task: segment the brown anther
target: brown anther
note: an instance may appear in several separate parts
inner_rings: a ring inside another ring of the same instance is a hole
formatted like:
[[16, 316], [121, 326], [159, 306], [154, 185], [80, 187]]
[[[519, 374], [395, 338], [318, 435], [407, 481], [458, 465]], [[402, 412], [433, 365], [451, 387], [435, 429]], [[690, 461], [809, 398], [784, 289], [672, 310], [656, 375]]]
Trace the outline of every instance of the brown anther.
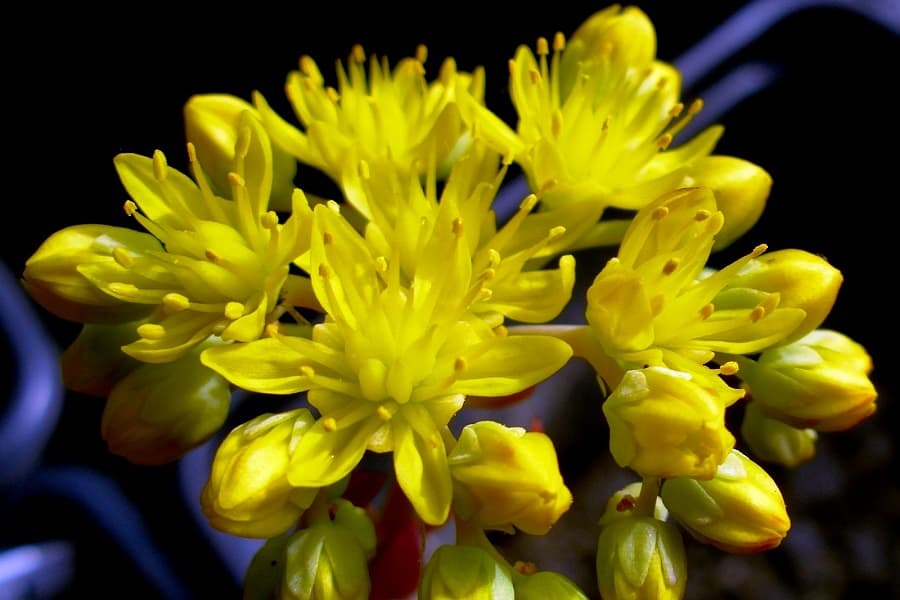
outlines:
[[207, 247], [204, 252], [205, 257], [212, 262], [216, 263], [221, 260], [221, 256], [212, 249]]
[[334, 432], [337, 428], [337, 424], [336, 420], [332, 417], [323, 417], [322, 422], [323, 428], [328, 432]]
[[680, 262], [680, 260], [676, 258], [670, 258], [663, 267], [662, 272], [665, 275], [670, 275], [675, 272]]
[[456, 238], [461, 238], [464, 232], [462, 219], [460, 217], [456, 217], [452, 223], [452, 231]]
[[625, 494], [619, 501], [616, 505], [615, 510], [618, 512], [625, 512], [633, 510], [636, 504], [636, 500], [633, 496], [629, 494]]
[[424, 44], [420, 44], [416, 46], [415, 55], [415, 59], [421, 63], [423, 63], [426, 61], [428, 53], [427, 48]]
[[667, 149], [673, 140], [673, 136], [667, 133], [662, 135], [658, 138], [656, 142], [658, 147], [662, 150]]
[[333, 243], [333, 236], [331, 232], [325, 231], [322, 236], [323, 242], [325, 245], [329, 245]]
[[351, 57], [355, 62], [361, 63], [365, 61], [365, 53], [363, 47], [359, 44], [354, 44], [351, 49]]
[[660, 206], [655, 208], [651, 214], [651, 218], [654, 220], [659, 220], [665, 217], [669, 214], [669, 209], [665, 206]]
[[699, 311], [700, 317], [702, 320], [706, 320], [712, 315], [715, 310], [714, 304], [708, 303], [702, 307]]
[[535, 85], [539, 83], [541, 79], [541, 73], [536, 69], [533, 68], [529, 70], [529, 76], [531, 83]]
[[694, 220], [700, 222], [707, 220], [712, 214], [709, 210], [703, 209], [699, 209], [694, 216]]

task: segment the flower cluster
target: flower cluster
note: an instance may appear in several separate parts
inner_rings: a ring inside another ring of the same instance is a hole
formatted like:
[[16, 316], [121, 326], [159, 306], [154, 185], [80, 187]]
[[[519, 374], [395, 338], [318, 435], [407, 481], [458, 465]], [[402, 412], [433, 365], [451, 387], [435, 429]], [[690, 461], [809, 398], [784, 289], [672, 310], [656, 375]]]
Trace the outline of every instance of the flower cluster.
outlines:
[[[741, 450], [725, 419], [732, 406], [742, 410], [741, 440], [757, 459], [793, 467], [814, 455], [817, 433], [847, 429], [875, 411], [870, 358], [860, 344], [824, 325], [844, 278], [821, 256], [797, 249], [768, 250], [762, 243], [721, 269], [711, 267], [711, 253], [737, 242], [760, 217], [772, 180], [759, 165], [712, 153], [723, 128], [712, 126], [688, 141], [675, 140], [703, 102], [681, 103], [679, 71], [656, 58], [655, 28], [639, 8], [612, 6], [589, 17], [568, 40], [562, 33], [518, 49], [510, 62], [509, 89], [519, 120], [511, 127], [484, 105], [485, 71], [463, 72], [447, 57], [431, 80], [424, 45], [395, 65], [355, 45], [331, 87], [313, 59], [304, 55], [285, 86], [295, 117], [279, 115], [258, 92], [248, 101], [228, 95], [194, 95], [184, 107], [190, 177], [168, 166], [165, 156], [118, 155], [114, 162], [130, 199], [123, 208], [146, 231], [81, 224], [53, 233], [26, 263], [22, 281], [32, 298], [57, 316], [84, 324], [82, 332], [62, 356], [62, 378], [70, 389], [107, 399], [101, 429], [111, 451], [140, 464], [168, 463], [216, 435], [229, 415], [232, 389], [285, 397], [285, 411], [258, 416], [231, 429], [218, 446], [200, 502], [211, 525], [231, 534], [268, 540], [246, 571], [247, 597], [320, 598], [475, 598], [586, 598], [572, 580], [523, 560], [509, 562], [484, 534], [490, 530], [544, 536], [574, 502], [549, 435], [493, 421], [459, 424], [453, 419], [467, 403], [488, 406], [520, 400], [576, 356], [595, 368], [612, 458], [642, 479], [614, 495], [598, 524], [597, 589], [604, 598], [681, 598], [688, 571], [681, 531], [727, 552], [746, 553], [777, 547], [791, 523], [775, 480]], [[575, 252], [606, 246], [611, 256], [585, 285], [587, 306], [583, 323], [554, 323], [576, 291]], [[508, 220], [499, 221], [492, 204], [513, 163], [522, 169], [531, 191]], [[327, 200], [294, 188], [298, 162], [331, 177], [342, 197]], [[457, 544], [441, 546], [422, 566], [424, 530], [454, 522]], [[390, 468], [374, 473], [376, 454], [390, 454]]]

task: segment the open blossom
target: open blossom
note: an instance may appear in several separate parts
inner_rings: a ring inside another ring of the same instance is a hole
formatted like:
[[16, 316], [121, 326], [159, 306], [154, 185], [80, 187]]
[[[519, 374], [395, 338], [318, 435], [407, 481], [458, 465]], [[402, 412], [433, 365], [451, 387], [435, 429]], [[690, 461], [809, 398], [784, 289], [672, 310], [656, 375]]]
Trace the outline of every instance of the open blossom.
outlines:
[[320, 169], [341, 186], [347, 169], [354, 170], [359, 160], [365, 160], [376, 173], [388, 166], [406, 173], [423, 173], [431, 155], [436, 155], [439, 166], [445, 170], [459, 151], [465, 148], [469, 137], [456, 105], [456, 90], [459, 85], [480, 104], [484, 93], [484, 76], [482, 68], [471, 74], [457, 72], [454, 59], [448, 58], [442, 63], [437, 80], [427, 82], [425, 75], [426, 48], [420, 45], [414, 57], [404, 58], [392, 70], [386, 58], [371, 57], [367, 77], [365, 55], [361, 46], [355, 45], [346, 66], [339, 62], [337, 68], [338, 83], [336, 88], [327, 85], [314, 60], [308, 56], [301, 57], [298, 71], [290, 72], [285, 86], [289, 101], [302, 125], [302, 131], [279, 117], [269, 106], [261, 94], [255, 94], [254, 100], [275, 143], [304, 163]]
[[613, 6], [597, 12], [582, 24], [567, 43], [561, 32], [550, 43], [542, 37], [537, 44], [538, 59], [527, 46], [520, 46], [510, 64], [509, 90], [519, 118], [515, 132], [487, 109], [460, 93], [464, 117], [475, 124], [477, 134], [520, 164], [532, 189], [548, 208], [589, 199], [600, 208], [638, 209], [657, 197], [678, 187], [706, 185], [722, 196], [722, 209], [729, 213], [728, 228], [719, 242], [736, 239], [757, 221], [769, 192], [772, 179], [758, 166], [738, 158], [710, 156], [723, 128], [712, 126], [691, 140], [670, 149], [674, 139], [703, 105], [698, 99], [686, 108], [679, 100], [681, 75], [673, 66], [655, 59], [656, 37], [653, 25], [640, 8]]
[[[224, 340], [248, 341], [259, 337], [280, 298], [290, 263], [308, 249], [309, 209], [301, 192], [294, 195], [292, 216], [282, 225], [268, 207], [272, 176], [270, 143], [256, 118], [245, 113], [237, 136], [235, 171], [231, 173], [232, 201], [217, 197], [209, 187], [192, 146], [188, 146], [195, 182], [168, 166], [164, 155], [158, 150], [152, 158], [121, 153], [114, 161], [120, 177], [134, 201], [126, 201], [125, 211], [136, 218], [149, 234], [98, 225], [56, 233], [31, 259], [24, 274], [27, 289], [41, 291], [34, 297], [52, 309], [56, 301], [45, 301], [47, 293], [83, 305], [113, 304], [112, 314], [118, 314], [121, 306], [146, 309], [144, 320], [137, 325], [135, 339], [121, 348], [139, 361], [157, 363], [175, 360], [213, 334]], [[59, 264], [67, 255], [65, 286], [53, 286], [61, 275], [44, 267], [49, 252]], [[127, 310], [120, 320], [133, 320], [136, 316]]]
[[397, 480], [421, 518], [430, 524], [442, 523], [449, 513], [452, 491], [446, 444], [449, 419], [462, 407], [466, 394], [493, 396], [512, 394], [539, 382], [564, 365], [571, 353], [569, 346], [553, 338], [538, 336], [503, 336], [469, 311], [470, 306], [481, 294], [484, 280], [471, 281], [472, 257], [463, 237], [464, 222], [450, 203], [440, 211], [431, 237], [423, 242], [423, 251], [410, 286], [401, 284], [399, 260], [373, 254], [368, 244], [331, 205], [315, 207], [310, 262], [313, 290], [327, 313], [326, 321], [313, 326], [311, 339], [279, 335], [246, 344], [212, 347], [203, 354], [203, 362], [240, 387], [259, 392], [288, 394], [308, 390], [308, 400], [322, 415], [299, 441], [292, 455], [286, 478], [293, 486], [322, 487], [343, 478], [358, 464], [366, 450], [392, 452]]

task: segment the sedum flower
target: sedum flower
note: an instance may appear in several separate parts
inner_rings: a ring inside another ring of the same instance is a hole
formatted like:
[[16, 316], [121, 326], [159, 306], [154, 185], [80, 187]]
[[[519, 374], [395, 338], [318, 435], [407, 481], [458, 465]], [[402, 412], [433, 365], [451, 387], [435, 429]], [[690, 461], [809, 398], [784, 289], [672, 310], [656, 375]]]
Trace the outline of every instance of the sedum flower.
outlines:
[[463, 221], [449, 203], [439, 214], [431, 237], [422, 241], [422, 256], [410, 285], [401, 285], [399, 261], [374, 254], [362, 238], [332, 206], [320, 205], [315, 208], [310, 263], [313, 290], [328, 314], [325, 322], [313, 326], [311, 339], [282, 336], [272, 329], [272, 337], [251, 343], [210, 348], [203, 354], [203, 362], [245, 390], [287, 394], [308, 390], [308, 400], [322, 415], [297, 443], [287, 470], [287, 480], [296, 487], [322, 487], [345, 477], [358, 463], [367, 449], [377, 452], [393, 452], [394, 467], [399, 484], [422, 519], [431, 524], [443, 523], [449, 513], [452, 491], [446, 446], [448, 420], [462, 407], [466, 394], [497, 396], [515, 393], [544, 379], [564, 365], [572, 352], [566, 344], [549, 336], [502, 336], [468, 310], [482, 293], [483, 280], [471, 281], [472, 257], [463, 238]]
[[408, 283], [412, 281], [422, 256], [422, 243], [432, 234], [442, 205], [457, 208], [465, 225], [462, 236], [472, 255], [471, 286], [481, 279], [490, 291], [472, 303], [471, 310], [492, 324], [500, 325], [506, 317], [525, 322], [546, 322], [556, 317], [570, 300], [575, 277], [575, 261], [571, 255], [560, 257], [557, 269], [540, 269], [536, 263], [557, 252], [571, 231], [579, 231], [590, 217], [585, 211], [593, 210], [587, 205], [537, 214], [531, 212], [538, 200], [532, 195], [523, 200], [516, 214], [498, 229], [491, 203], [506, 172], [497, 154], [476, 143], [454, 165], [438, 199], [435, 170], [431, 165], [424, 186], [417, 176], [405, 176], [397, 172], [387, 173], [378, 178], [368, 177], [366, 166], [345, 185], [349, 201], [367, 220], [364, 236], [376, 252], [386, 256], [398, 253], [401, 266], [401, 279]]
[[471, 546], [441, 545], [432, 555], [421, 578], [417, 596], [421, 600], [456, 600], [462, 598], [473, 600], [513, 600], [517, 595], [507, 569], [484, 549]]
[[539, 432], [527, 432], [521, 428], [510, 428], [492, 421], [481, 421], [465, 427], [448, 457], [450, 471], [454, 484], [454, 507], [457, 515], [486, 529], [500, 529], [512, 533], [514, 527], [533, 535], [545, 535], [554, 523], [567, 511], [572, 502], [572, 497], [560, 474], [556, 453], [550, 438]]
[[335, 500], [333, 520], [326, 517], [299, 531], [290, 538], [285, 550], [285, 567], [281, 598], [288, 600], [365, 600], [369, 599], [370, 583], [367, 560], [373, 555], [375, 547], [375, 533], [374, 526], [363, 509], [354, 506], [346, 500]]
[[610, 427], [610, 450], [617, 464], [623, 467], [630, 467], [644, 477], [687, 477], [710, 478], [714, 476], [717, 468], [733, 447], [735, 440], [726, 427], [724, 420], [726, 404], [716, 388], [704, 378], [662, 367], [649, 367], [644, 369], [627, 371], [619, 385], [603, 404], [603, 412]]
[[516, 600], [587, 600], [587, 596], [567, 577], [559, 573], [551, 571], [539, 571], [532, 574], [513, 572], [513, 582]]
[[317, 489], [307, 489], [292, 485], [286, 477], [291, 457], [299, 440], [307, 433], [315, 420], [307, 409], [297, 409], [279, 414], [264, 414], [233, 429], [219, 446], [214, 458], [209, 479], [202, 492], [201, 503], [204, 512], [213, 527], [231, 534], [249, 537], [266, 538], [276, 536], [295, 524], [316, 495]]
[[[235, 148], [243, 114], [248, 113], [261, 122], [259, 114], [251, 104], [235, 96], [227, 94], [198, 94], [189, 98], [183, 109], [186, 134], [196, 149], [199, 165], [208, 177], [211, 188], [219, 195], [228, 196], [232, 192], [228, 173], [235, 172], [237, 163]], [[272, 146], [272, 185], [270, 207], [280, 210], [290, 210], [290, 201], [294, 187], [293, 181], [297, 168], [296, 159], [276, 146]]]
[[139, 464], [158, 465], [173, 461], [211, 437], [224, 422], [229, 412], [231, 392], [228, 381], [199, 363], [199, 347], [180, 360], [164, 364], [142, 364], [116, 383], [109, 393], [102, 417], [101, 432], [111, 452]]
[[615, 6], [597, 12], [582, 24], [567, 43], [561, 32], [550, 43], [542, 37], [537, 42], [537, 58], [527, 46], [520, 46], [510, 64], [509, 90], [519, 118], [515, 132], [486, 108], [460, 94], [464, 117], [473, 123], [478, 135], [522, 166], [530, 187], [548, 208], [589, 199], [601, 208], [639, 209], [658, 196], [681, 186], [707, 186], [727, 198], [721, 209], [735, 210], [736, 218], [729, 218], [732, 240], [755, 223], [768, 195], [771, 179], [760, 167], [739, 159], [709, 156], [723, 130], [715, 125], [677, 148], [668, 149], [677, 135], [703, 106], [699, 99], [686, 108], [679, 100], [681, 75], [672, 65], [655, 60], [656, 38], [653, 24], [639, 8]]
[[437, 79], [429, 83], [425, 77], [426, 47], [418, 46], [415, 57], [404, 58], [391, 70], [386, 58], [371, 57], [366, 71], [365, 53], [360, 45], [352, 48], [346, 69], [340, 61], [337, 65], [338, 88], [327, 86], [314, 60], [308, 56], [301, 57], [298, 71], [290, 72], [285, 89], [303, 131], [287, 123], [272, 110], [260, 93], [254, 94], [254, 101], [274, 142], [304, 163], [320, 169], [341, 186], [348, 168], [355, 169], [359, 160], [365, 160], [377, 174], [384, 168], [393, 168], [405, 173], [423, 173], [433, 152], [439, 166], [446, 169], [468, 142], [468, 133], [456, 106], [457, 87], [467, 91], [476, 103], [482, 103], [484, 91], [484, 73], [479, 67], [472, 75], [458, 72], [452, 57], [443, 62]]
[[63, 384], [67, 389], [102, 398], [106, 398], [118, 382], [135, 369], [142, 363], [121, 352], [121, 346], [134, 340], [137, 323], [127, 322], [122, 324], [106, 325], [92, 324], [84, 325], [76, 339], [60, 354], [60, 367]]
[[666, 599], [679, 599], [683, 597], [687, 578], [684, 545], [677, 527], [673, 524], [659, 521], [651, 517], [634, 517], [615, 520], [603, 529], [599, 537], [596, 564], [596, 569], [600, 595], [605, 599], [661, 600]]
[[773, 462], [788, 467], [794, 467], [814, 457], [817, 432], [808, 428], [804, 429], [793, 427], [777, 419], [766, 416], [756, 402], [748, 402], [746, 406], [741, 428], [742, 437], [757, 458], [764, 461]]
[[754, 399], [763, 413], [799, 428], [810, 427], [819, 431], [831, 431], [847, 429], [873, 413], [876, 408], [877, 393], [868, 375], [872, 368], [871, 358], [862, 346], [841, 333], [832, 330], [818, 329], [793, 343], [766, 350], [756, 361], [743, 357], [736, 358], [741, 366], [741, 377], [749, 386]]
[[688, 188], [666, 194], [639, 211], [626, 233], [617, 257], [611, 259], [596, 277], [587, 294], [588, 305], [586, 315], [592, 334], [607, 355], [626, 364], [667, 364], [675, 368], [680, 356], [699, 364], [709, 362], [715, 352], [753, 353], [774, 345], [797, 328], [807, 313], [799, 307], [781, 307], [779, 291], [757, 290], [752, 302], [740, 307], [720, 308], [714, 300], [721, 290], [738, 276], [743, 268], [767, 249], [764, 245], [757, 246], [751, 253], [704, 278], [703, 270], [724, 219], [711, 192], [702, 188]]
[[778, 546], [787, 533], [790, 525], [783, 498], [777, 485], [765, 471], [737, 450], [733, 450], [718, 469], [715, 477], [707, 482], [683, 477], [666, 480], [662, 488], [662, 498], [671, 515], [697, 539], [729, 552], [742, 554], [766, 550]]
[[243, 600], [280, 600], [285, 571], [286, 555], [286, 549], [291, 537], [291, 533], [285, 533], [267, 540], [255, 553], [248, 566], [243, 579]]
[[115, 227], [92, 225], [69, 228], [52, 236], [29, 261], [24, 276], [27, 289], [42, 303], [64, 316], [92, 323], [105, 314], [114, 322], [130, 321], [141, 315], [146, 318], [136, 327], [136, 339], [121, 347], [125, 353], [143, 362], [158, 363], [173, 361], [214, 334], [224, 340], [248, 341], [259, 337], [268, 319], [275, 319], [282, 309], [277, 307], [290, 263], [308, 249], [309, 208], [301, 191], [293, 196], [293, 215], [282, 225], [273, 211], [267, 211], [272, 178], [272, 155], [266, 135], [254, 117], [245, 112], [235, 139], [236, 170], [231, 176], [233, 201], [214, 195], [200, 167], [192, 144], [187, 145], [196, 182], [168, 167], [164, 155], [157, 151], [152, 158], [120, 153], [114, 160], [121, 180], [134, 199], [124, 206], [153, 236]]
[[[613, 494], [608, 500], [603, 514], [598, 521], [599, 526], [604, 527], [617, 520], [631, 517], [637, 505], [643, 486], [643, 482], [633, 482]], [[668, 521], [668, 512], [661, 499], [657, 496], [654, 502], [653, 515], [658, 521]]]

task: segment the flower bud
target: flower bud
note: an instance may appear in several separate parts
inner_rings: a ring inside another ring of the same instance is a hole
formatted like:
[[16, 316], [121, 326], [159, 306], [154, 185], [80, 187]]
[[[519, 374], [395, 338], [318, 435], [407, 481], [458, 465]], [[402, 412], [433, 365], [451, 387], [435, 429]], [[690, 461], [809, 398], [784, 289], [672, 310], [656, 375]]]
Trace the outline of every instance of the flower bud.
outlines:
[[[214, 189], [221, 195], [230, 197], [232, 191], [227, 175], [235, 170], [235, 153], [241, 114], [247, 110], [261, 122], [256, 109], [249, 103], [235, 96], [224, 94], [203, 94], [192, 96], [183, 107], [187, 139], [195, 146], [199, 163]], [[278, 210], [289, 210], [294, 177], [297, 169], [296, 159], [271, 143], [272, 159], [272, 186], [270, 208]]]
[[[117, 265], [115, 250], [129, 256], [133, 251], [146, 252], [157, 252], [162, 248], [151, 235], [118, 227], [99, 225], [76, 225], [60, 230], [48, 237], [26, 262], [22, 282], [29, 295], [43, 307], [60, 318], [83, 323], [119, 323], [138, 319], [151, 311], [152, 307], [142, 304], [124, 302], [102, 291], [81, 273], [81, 269], [92, 264]], [[124, 274], [128, 268], [119, 266]]]
[[286, 548], [291, 536], [287, 533], [270, 539], [254, 554], [245, 574], [243, 584], [243, 600], [280, 600], [280, 594], [285, 571], [286, 553]]
[[739, 361], [741, 368], [741, 376], [750, 388], [751, 395], [765, 414], [798, 428], [810, 427], [819, 431], [831, 431], [847, 429], [875, 412], [877, 393], [868, 376], [871, 366], [871, 360], [863, 347], [843, 334], [830, 330], [816, 330], [794, 343], [770, 349], [762, 353], [757, 362], [742, 357]]
[[[640, 495], [642, 487], [642, 482], [633, 482], [613, 494], [608, 500], [603, 514], [598, 523], [601, 527], [605, 527], [614, 521], [620, 519], [631, 518], [632, 512]], [[654, 509], [654, 517], [660, 521], [668, 521], [668, 512], [660, 497], [657, 496]]]
[[742, 236], [757, 222], [763, 211], [772, 186], [772, 178], [764, 169], [746, 160], [728, 156], [713, 155], [701, 158], [690, 167], [690, 174], [694, 181], [693, 185], [699, 185], [713, 190], [718, 209], [724, 214], [724, 225], [715, 238], [714, 251], [723, 249]]
[[486, 551], [476, 547], [448, 545], [442, 545], [432, 555], [421, 578], [418, 593], [419, 600], [452, 600], [463, 598], [474, 600], [513, 600], [515, 591], [509, 575], [503, 567]]
[[137, 323], [130, 322], [119, 325], [84, 325], [76, 340], [59, 356], [63, 383], [67, 389], [102, 398], [106, 398], [117, 383], [137, 367], [143, 364], [124, 353], [120, 347], [135, 340]]
[[514, 591], [516, 600], [587, 600], [587, 596], [568, 578], [562, 574], [550, 571], [539, 571], [532, 574], [514, 573], [513, 578]]
[[[367, 517], [368, 531], [363, 536], [367, 541], [364, 545], [356, 532], [344, 525], [348, 513], [365, 512], [346, 501], [338, 500], [335, 521], [320, 521], [294, 534], [287, 545], [285, 570], [281, 598], [288, 600], [367, 600], [369, 596], [370, 580], [367, 561], [374, 549], [375, 534], [373, 525]], [[356, 527], [361, 523], [356, 514], [350, 517]]]
[[308, 409], [297, 409], [279, 414], [264, 414], [235, 428], [228, 435], [218, 448], [212, 465], [210, 477], [201, 496], [201, 505], [212, 526], [227, 533], [248, 537], [268, 538], [280, 534], [296, 522], [315, 497], [317, 490], [308, 488], [295, 488], [288, 483], [286, 473], [290, 458], [290, 453], [303, 433], [315, 422]]
[[726, 428], [724, 419], [726, 403], [713, 384], [704, 382], [700, 376], [662, 367], [651, 367], [626, 372], [621, 382], [603, 404], [603, 411], [610, 428], [610, 450], [618, 465], [631, 468], [645, 477], [688, 477], [711, 478], [734, 444], [734, 438]]
[[786, 424], [779, 420], [766, 416], [755, 402], [748, 402], [746, 406], [741, 428], [742, 437], [757, 458], [764, 461], [773, 462], [788, 467], [794, 467], [812, 458], [815, 453], [816, 430], [810, 429], [799, 429]]
[[110, 393], [102, 416], [101, 431], [111, 452], [138, 464], [157, 465], [173, 461], [208, 439], [220, 428], [228, 414], [230, 403], [230, 387], [226, 380], [200, 363], [197, 352], [193, 352], [172, 363], [141, 365], [116, 384]]
[[488, 529], [499, 529], [512, 532], [514, 527], [534, 535], [544, 535], [571, 505], [572, 497], [561, 476], [555, 450], [549, 437], [540, 432], [527, 432], [521, 428], [509, 428], [491, 421], [483, 421], [466, 426], [448, 457], [450, 470], [454, 483], [455, 511], [463, 518]]
[[703, 481], [687, 478], [666, 479], [662, 487], [662, 498], [671, 515], [697, 539], [728, 552], [743, 554], [767, 550], [778, 546], [787, 533], [790, 523], [783, 498], [777, 485], [765, 471], [737, 450], [733, 449], [712, 480]]
[[800, 308], [806, 312], [806, 317], [796, 328], [779, 343], [788, 344], [799, 339], [820, 326], [832, 309], [843, 279], [841, 272], [832, 266], [822, 257], [797, 249], [785, 249], [764, 254], [753, 260], [743, 269], [741, 275], [731, 281], [712, 303], [718, 308], [727, 308], [732, 300], [729, 296], [750, 291], [779, 294], [778, 308]]
[[602, 530], [598, 542], [596, 569], [600, 594], [605, 599], [627, 598], [636, 600], [679, 599], [683, 597], [687, 578], [684, 545], [677, 527], [673, 524], [662, 522], [650, 517], [617, 519]]

